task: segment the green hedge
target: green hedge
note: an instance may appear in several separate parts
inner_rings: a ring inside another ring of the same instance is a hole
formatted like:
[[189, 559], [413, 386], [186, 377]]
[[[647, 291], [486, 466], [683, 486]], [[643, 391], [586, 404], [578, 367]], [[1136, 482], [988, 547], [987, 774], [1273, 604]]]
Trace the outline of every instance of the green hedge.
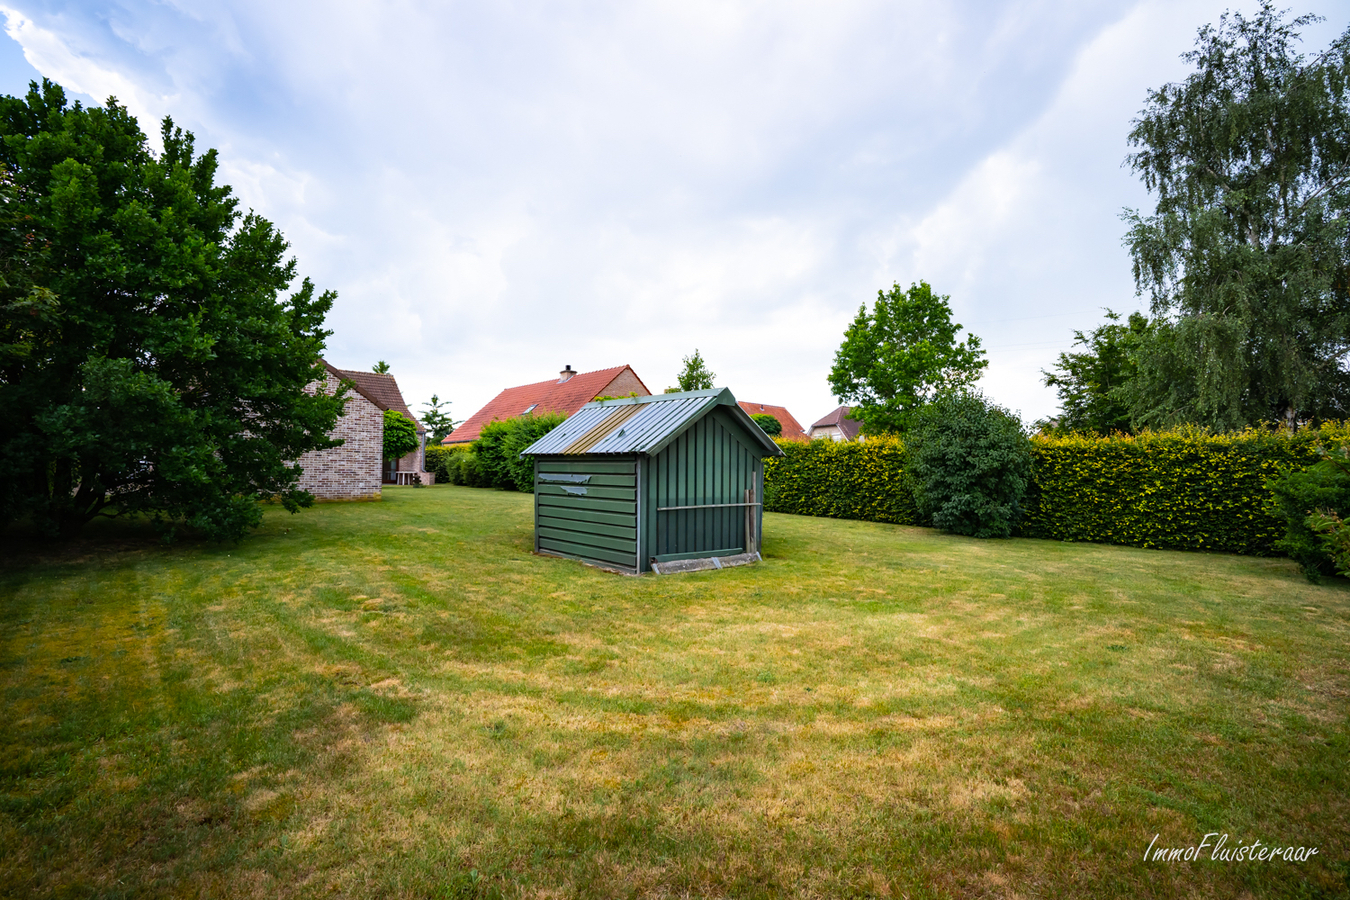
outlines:
[[[1340, 443], [1350, 437], [1350, 426], [1335, 424], [1290, 434], [1255, 429], [1230, 435], [1210, 435], [1193, 428], [1128, 436], [1037, 436], [1032, 438], [1033, 480], [1019, 534], [1025, 536], [1162, 548], [1268, 555], [1286, 530], [1264, 483], [1282, 468], [1303, 469], [1318, 461], [1318, 442]], [[765, 508], [770, 511], [907, 524], [922, 524], [903, 478], [903, 444], [894, 437], [861, 442], [779, 442], [787, 456], [766, 461]]]
[[425, 448], [425, 466], [426, 470], [435, 474], [437, 484], [452, 483], [451, 465], [453, 456], [458, 448], [444, 445], [430, 445]]
[[1305, 429], [1293, 434], [1254, 429], [1227, 435], [1212, 435], [1193, 428], [1136, 435], [1033, 437], [1035, 475], [1022, 533], [1029, 536], [1174, 549], [1216, 551], [1252, 555], [1269, 555], [1287, 527], [1273, 506], [1273, 495], [1264, 485], [1282, 469], [1303, 469], [1318, 461], [1317, 442], [1345, 438], [1345, 425], [1330, 425], [1318, 430]]
[[765, 460], [765, 507], [768, 511], [905, 524], [921, 524], [912, 494], [903, 481], [903, 445], [897, 437], [877, 437], [864, 442], [804, 441], [776, 440], [786, 456]]
[[428, 447], [426, 451], [427, 470], [435, 473], [437, 483], [482, 487], [490, 486], [490, 481], [487, 477], [479, 460], [469, 444], [461, 444], [448, 446]]

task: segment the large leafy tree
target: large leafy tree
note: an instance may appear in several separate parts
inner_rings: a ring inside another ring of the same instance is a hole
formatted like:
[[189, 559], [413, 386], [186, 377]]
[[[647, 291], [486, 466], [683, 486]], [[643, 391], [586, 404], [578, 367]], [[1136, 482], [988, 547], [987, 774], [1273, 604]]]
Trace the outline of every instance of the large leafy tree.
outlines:
[[1134, 312], [1123, 325], [1120, 315], [1108, 309], [1106, 313], [1107, 322], [1087, 333], [1075, 331], [1075, 345], [1083, 347], [1083, 351], [1061, 353], [1052, 372], [1043, 372], [1045, 385], [1056, 388], [1063, 410], [1055, 423], [1057, 430], [1103, 433], [1131, 432], [1130, 408], [1121, 393], [1136, 372], [1135, 352], [1149, 333], [1149, 322], [1142, 313]]
[[896, 283], [889, 292], [880, 290], [872, 312], [864, 304], [845, 334], [844, 342], [838, 351], [828, 380], [836, 398], [855, 407], [850, 416], [862, 422], [864, 434], [904, 432], [915, 410], [945, 390], [956, 390], [973, 384], [987, 363], [977, 335], [958, 342], [957, 336], [963, 326], [952, 322], [948, 296], [935, 294], [927, 283], [922, 281], [905, 290]]
[[1317, 20], [1309, 15], [1288, 21], [1266, 0], [1252, 19], [1233, 13], [1200, 30], [1195, 49], [1184, 57], [1196, 69], [1185, 81], [1153, 90], [1129, 137], [1137, 150], [1127, 161], [1158, 200], [1152, 216], [1125, 211], [1137, 288], [1150, 295], [1158, 326], [1138, 354], [1138, 374], [1125, 391], [1136, 424], [1160, 425], [1188, 421], [1223, 430], [1263, 421], [1346, 416], [1350, 411], [1350, 384], [1344, 365], [1350, 334], [1350, 30], [1311, 60], [1294, 51], [1300, 28]]
[[326, 436], [342, 410], [343, 398], [305, 392], [306, 384], [321, 378], [322, 324], [335, 295], [317, 294], [308, 279], [286, 297], [297, 275], [283, 238], [264, 218], [241, 214], [228, 186], [216, 185], [217, 153], [195, 154], [192, 135], [163, 122], [163, 153], [152, 153], [135, 119], [112, 98], [101, 109], [68, 104], [62, 88], [45, 80], [24, 98], [0, 97], [0, 278], [0, 500], [0, 521], [27, 514], [47, 533], [72, 535], [94, 516], [143, 512], [175, 528], [187, 525], [215, 538], [237, 538], [261, 520], [258, 499], [277, 498], [292, 512], [313, 499], [298, 488], [295, 461], [303, 452], [335, 445]]
[[398, 459], [418, 449], [419, 440], [414, 422], [398, 410], [386, 410], [383, 416], [383, 456], [385, 460]]

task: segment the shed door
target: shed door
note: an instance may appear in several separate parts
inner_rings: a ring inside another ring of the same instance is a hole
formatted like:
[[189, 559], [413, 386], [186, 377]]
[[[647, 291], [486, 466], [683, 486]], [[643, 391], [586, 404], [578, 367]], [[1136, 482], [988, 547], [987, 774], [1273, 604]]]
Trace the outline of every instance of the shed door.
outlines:
[[746, 489], [752, 490], [753, 502], [759, 502], [756, 473], [760, 460], [757, 448], [753, 448], [735, 421], [718, 409], [695, 423], [652, 461], [651, 469], [655, 500], [652, 555], [659, 561], [746, 552]]

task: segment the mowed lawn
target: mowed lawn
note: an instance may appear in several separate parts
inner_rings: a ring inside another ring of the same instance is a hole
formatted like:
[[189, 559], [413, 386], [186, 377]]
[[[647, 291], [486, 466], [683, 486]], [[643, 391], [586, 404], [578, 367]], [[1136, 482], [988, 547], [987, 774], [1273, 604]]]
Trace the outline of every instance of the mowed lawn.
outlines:
[[[237, 546], [159, 545], [140, 527], [109, 524], [66, 550], [11, 539], [0, 564], [0, 896], [87, 897], [1287, 897], [1344, 897], [1350, 838], [1350, 592], [1343, 581], [1312, 586], [1286, 561], [1021, 540], [978, 541], [890, 525], [766, 515], [763, 564], [718, 572], [633, 579], [532, 553], [530, 496], [441, 486], [387, 489], [384, 501], [269, 513], [262, 531]], [[1230, 844], [1318, 847], [1309, 862], [1145, 862], [1147, 846], [1195, 846], [1207, 832], [1228, 833]]]

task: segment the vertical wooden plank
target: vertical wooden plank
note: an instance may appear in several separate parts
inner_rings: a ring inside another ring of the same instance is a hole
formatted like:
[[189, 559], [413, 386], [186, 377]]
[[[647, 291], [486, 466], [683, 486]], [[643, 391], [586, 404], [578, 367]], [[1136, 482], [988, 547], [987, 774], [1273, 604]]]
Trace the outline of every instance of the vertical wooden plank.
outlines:
[[[687, 431], [675, 443], [677, 447], [677, 459], [676, 486], [673, 505], [686, 505], [688, 473], [687, 446]], [[685, 517], [682, 512], [671, 513], [673, 523], [671, 548], [667, 551], [673, 553], [683, 552], [683, 543], [685, 528]]]
[[658, 481], [660, 469], [660, 459], [653, 457], [647, 457], [645, 462], [646, 468], [646, 490], [648, 499], [647, 512], [648, 544], [647, 556], [648, 560], [659, 552], [657, 548], [659, 539], [659, 516], [656, 511], [659, 505], [658, 496]]
[[[724, 425], [720, 421], [718, 425], [719, 475], [719, 495], [723, 497], [730, 496], [730, 474], [729, 470], [730, 450], [729, 435]], [[724, 515], [719, 518], [719, 546], [730, 546], [720, 542], [727, 537], [728, 525], [731, 520]]]
[[[671, 480], [673, 476], [674, 466], [677, 451], [673, 444], [663, 452], [662, 466], [661, 487], [663, 493], [659, 499], [661, 506], [671, 506], [673, 493]], [[664, 513], [661, 520], [660, 541], [658, 555], [672, 552], [670, 548], [673, 520], [670, 513]]]
[[[697, 422], [685, 434], [688, 451], [688, 498], [684, 503], [691, 505], [699, 504], [699, 459], [697, 435]], [[689, 510], [684, 513], [685, 530], [681, 549], [685, 552], [693, 552], [699, 549], [697, 539], [701, 510]]]
[[[716, 419], [709, 417], [710, 449], [710, 502], [715, 503], [727, 502], [722, 499], [724, 493], [723, 486], [724, 482], [723, 447], [722, 427]], [[710, 525], [713, 533], [710, 537], [710, 544], [714, 547], [726, 546], [719, 543], [721, 525], [724, 520], [724, 510], [716, 509], [711, 519]]]
[[659, 546], [660, 517], [656, 510], [660, 506], [659, 493], [659, 483], [661, 468], [661, 456], [647, 457], [646, 483], [649, 501], [647, 509], [648, 524], [648, 558], [660, 553]]
[[[534, 502], [534, 552], [538, 553], [540, 549], [539, 520], [540, 518], [540, 495], [536, 489], [533, 494]], [[533, 484], [538, 485], [539, 465], [540, 467], [539, 457], [535, 456], [533, 459]]]
[[635, 497], [636, 507], [634, 519], [635, 529], [636, 571], [640, 574], [646, 570], [645, 540], [644, 525], [644, 487], [643, 483], [644, 463], [643, 457], [639, 456], [635, 461]]
[[[700, 499], [693, 501], [698, 504], [708, 504], [708, 465], [706, 437], [708, 420], [705, 416], [696, 422], [692, 430], [696, 448], [697, 458], [696, 467], [697, 495]], [[711, 510], [705, 509], [696, 510], [696, 519], [694, 529], [694, 541], [690, 550], [715, 549], [706, 544], [708, 539], [709, 521]]]
[[[738, 440], [736, 446], [736, 485], [741, 491], [745, 491], [745, 449]], [[745, 518], [743, 514], [741, 518], [737, 523], [737, 530], [736, 543], [744, 548], [745, 542]]]
[[763, 511], [763, 486], [764, 468], [762, 459], [755, 459], [755, 499], [760, 505], [756, 507], [756, 551], [762, 555]]
[[[654, 468], [653, 479], [656, 492], [654, 509], [668, 505], [667, 498], [668, 491], [666, 484], [669, 468], [669, 450], [667, 449], [653, 461]], [[668, 514], [660, 514], [653, 512], [657, 517], [655, 527], [653, 531], [653, 555], [659, 555], [665, 553], [664, 547], [668, 530]]]

